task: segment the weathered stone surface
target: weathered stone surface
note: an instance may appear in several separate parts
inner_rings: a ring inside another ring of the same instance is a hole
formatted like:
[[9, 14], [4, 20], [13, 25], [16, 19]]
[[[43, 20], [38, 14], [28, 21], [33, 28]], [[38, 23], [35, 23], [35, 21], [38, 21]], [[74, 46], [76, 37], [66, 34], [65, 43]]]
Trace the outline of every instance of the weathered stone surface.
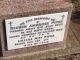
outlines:
[[68, 2], [63, 2], [63, 0], [46, 0], [48, 1], [44, 0], [2, 0], [4, 1], [0, 1], [0, 28], [1, 28], [0, 32], [1, 36], [1, 47], [2, 55], [4, 56], [15, 55], [23, 53], [27, 52], [25, 53], [39, 52], [40, 51], [47, 50], [56, 48], [60, 48], [64, 47], [64, 42], [57, 43], [53, 44], [49, 44], [40, 46], [33, 47], [20, 49], [12, 50], [9, 51], [5, 49], [8, 48], [6, 47], [7, 45], [6, 44], [6, 40], [4, 30], [4, 19], [8, 19], [12, 18], [21, 17], [30, 16], [41, 15], [53, 13], [64, 12], [68, 12], [69, 13], [67, 22], [66, 27], [65, 37], [64, 40], [66, 39], [67, 34], [69, 26], [70, 19], [72, 10], [72, 4]]
[[63, 0], [66, 2], [71, 2], [71, 0]]

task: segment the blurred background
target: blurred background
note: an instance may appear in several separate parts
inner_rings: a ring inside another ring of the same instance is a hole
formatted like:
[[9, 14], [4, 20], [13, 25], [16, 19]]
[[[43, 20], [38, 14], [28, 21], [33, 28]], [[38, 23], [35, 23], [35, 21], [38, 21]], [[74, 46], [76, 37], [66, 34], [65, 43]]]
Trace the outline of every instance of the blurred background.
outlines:
[[73, 18], [72, 16], [73, 20], [75, 18], [80, 18], [80, 0], [71, 0], [71, 2], [72, 2], [74, 7], [72, 8], [74, 8], [73, 11]]

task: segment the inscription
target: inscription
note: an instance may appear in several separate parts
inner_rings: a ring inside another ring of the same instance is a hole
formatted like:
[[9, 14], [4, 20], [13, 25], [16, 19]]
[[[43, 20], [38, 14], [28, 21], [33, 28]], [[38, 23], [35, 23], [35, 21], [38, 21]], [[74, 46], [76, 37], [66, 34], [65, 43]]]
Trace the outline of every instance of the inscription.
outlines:
[[42, 15], [37, 16], [25, 17], [19, 18], [9, 19], [5, 20], [6, 32], [7, 42], [8, 50], [10, 50], [15, 49], [28, 47], [40, 45], [52, 43], [63, 41], [65, 30], [66, 26], [65, 28], [68, 14], [68, 12], [63, 12], [61, 13], [57, 13]]

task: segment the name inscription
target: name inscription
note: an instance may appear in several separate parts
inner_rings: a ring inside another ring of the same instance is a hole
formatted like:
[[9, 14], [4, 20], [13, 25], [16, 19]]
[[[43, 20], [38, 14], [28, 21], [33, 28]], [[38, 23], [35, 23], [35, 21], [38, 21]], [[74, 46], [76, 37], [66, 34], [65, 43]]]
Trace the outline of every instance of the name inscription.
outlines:
[[11, 19], [7, 19], [5, 20], [6, 32], [7, 42], [8, 50], [16, 49], [21, 48], [30, 47], [40, 45], [52, 43], [63, 41], [65, 30], [66, 26], [65, 28], [68, 14], [68, 12], [62, 12], [60, 13], [55, 13], [43, 15], [35, 16], [27, 17], [17, 18]]

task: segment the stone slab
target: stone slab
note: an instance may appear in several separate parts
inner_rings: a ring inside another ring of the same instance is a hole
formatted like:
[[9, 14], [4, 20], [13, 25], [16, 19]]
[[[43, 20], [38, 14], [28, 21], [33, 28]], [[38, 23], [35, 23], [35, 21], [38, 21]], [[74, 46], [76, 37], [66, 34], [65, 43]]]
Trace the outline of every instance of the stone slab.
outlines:
[[[0, 54], [4, 56], [8, 56], [20, 54], [27, 52], [25, 53], [30, 53], [48, 50], [51, 49], [57, 48], [57, 49], [65, 47], [64, 46], [64, 42], [66, 39], [67, 34], [69, 26], [69, 24], [71, 16], [72, 8], [72, 4], [68, 2], [64, 2], [61, 0], [55, 0], [57, 1], [52, 0], [48, 1], [50, 0], [44, 1], [46, 0], [39, 0], [41, 1], [37, 0], [33, 0], [35, 1], [31, 0], [32, 1], [27, 0], [2, 0], [4, 1], [0, 1], [0, 29], [1, 27], [0, 31], [1, 37], [1, 42], [0, 40], [1, 44], [1, 50], [0, 50], [2, 54]], [[5, 34], [5, 25], [4, 21], [7, 19], [17, 18], [21, 17], [25, 17], [34, 16], [47, 14], [56, 13], [61, 13], [62, 12], [68, 12], [68, 17], [66, 25], [66, 31], [64, 37], [64, 41], [57, 43], [48, 44], [44, 45], [37, 46], [28, 48], [24, 48], [12, 50], [7, 50], [6, 38], [4, 37], [6, 37]]]

